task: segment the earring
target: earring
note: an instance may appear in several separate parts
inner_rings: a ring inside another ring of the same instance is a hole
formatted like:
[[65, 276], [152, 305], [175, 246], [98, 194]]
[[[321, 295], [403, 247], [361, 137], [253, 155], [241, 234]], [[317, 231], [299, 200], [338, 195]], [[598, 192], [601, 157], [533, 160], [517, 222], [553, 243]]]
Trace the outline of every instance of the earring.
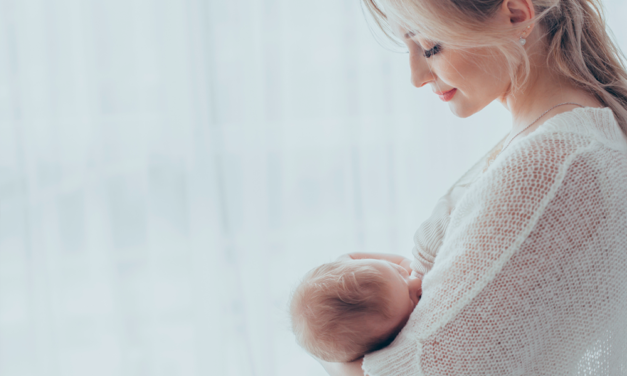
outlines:
[[521, 36], [519, 40], [519, 42], [523, 47], [526, 43], [525, 34], [528, 32], [531, 27], [531, 25], [528, 25], [526, 29]]

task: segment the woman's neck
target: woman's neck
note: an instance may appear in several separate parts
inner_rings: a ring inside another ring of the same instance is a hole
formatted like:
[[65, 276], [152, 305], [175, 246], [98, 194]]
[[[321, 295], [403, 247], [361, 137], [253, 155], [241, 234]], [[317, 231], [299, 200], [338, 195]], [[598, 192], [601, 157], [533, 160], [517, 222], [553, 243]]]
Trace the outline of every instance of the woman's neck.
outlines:
[[512, 113], [512, 130], [506, 142], [513, 138], [531, 124], [534, 124], [519, 135], [520, 139], [533, 131], [551, 117], [564, 112], [570, 111], [578, 106], [570, 105], [559, 106], [553, 109], [535, 123], [532, 123], [548, 110], [561, 103], [576, 103], [586, 107], [603, 107], [601, 103], [591, 94], [573, 84], [566, 79], [550, 71], [549, 67], [534, 65], [528, 80], [516, 93], [512, 92], [501, 98], [501, 103]]

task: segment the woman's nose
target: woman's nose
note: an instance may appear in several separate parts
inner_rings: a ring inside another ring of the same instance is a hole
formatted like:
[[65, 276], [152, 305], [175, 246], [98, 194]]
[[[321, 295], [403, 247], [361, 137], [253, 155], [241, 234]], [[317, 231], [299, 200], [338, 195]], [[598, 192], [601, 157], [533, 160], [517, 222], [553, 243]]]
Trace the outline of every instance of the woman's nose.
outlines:
[[410, 59], [411, 81], [412, 85], [419, 88], [435, 80], [434, 74], [432, 72], [427, 62], [427, 58], [418, 51], [410, 51]]

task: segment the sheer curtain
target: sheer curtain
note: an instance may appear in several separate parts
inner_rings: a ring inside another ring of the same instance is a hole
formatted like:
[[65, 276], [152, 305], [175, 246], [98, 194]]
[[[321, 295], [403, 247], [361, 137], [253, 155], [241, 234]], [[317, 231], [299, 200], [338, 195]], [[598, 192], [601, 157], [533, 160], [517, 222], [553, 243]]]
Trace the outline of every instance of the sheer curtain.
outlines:
[[[418, 90], [410, 86], [406, 55], [385, 50], [371, 35], [357, 0], [0, 0], [0, 376], [146, 375], [309, 376], [324, 374], [322, 368], [293, 342], [286, 311], [287, 296], [305, 271], [342, 253], [356, 251], [410, 253], [413, 231], [429, 214], [436, 201], [457, 178], [508, 131], [508, 113], [497, 103], [469, 119], [457, 119], [428, 89]], [[620, 45], [626, 45], [627, 31], [619, 16], [627, 11], [623, 0], [605, 1], [609, 19]]]

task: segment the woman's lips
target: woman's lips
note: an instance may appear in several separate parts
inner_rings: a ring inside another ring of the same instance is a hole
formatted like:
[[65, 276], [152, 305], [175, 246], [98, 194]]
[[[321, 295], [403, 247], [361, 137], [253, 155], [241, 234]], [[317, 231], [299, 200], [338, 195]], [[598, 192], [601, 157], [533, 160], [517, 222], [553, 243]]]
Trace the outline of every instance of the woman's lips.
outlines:
[[446, 92], [440, 93], [435, 93], [438, 95], [440, 99], [446, 102], [450, 101], [453, 97], [458, 89], [454, 88]]

